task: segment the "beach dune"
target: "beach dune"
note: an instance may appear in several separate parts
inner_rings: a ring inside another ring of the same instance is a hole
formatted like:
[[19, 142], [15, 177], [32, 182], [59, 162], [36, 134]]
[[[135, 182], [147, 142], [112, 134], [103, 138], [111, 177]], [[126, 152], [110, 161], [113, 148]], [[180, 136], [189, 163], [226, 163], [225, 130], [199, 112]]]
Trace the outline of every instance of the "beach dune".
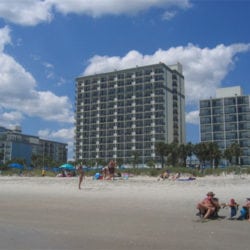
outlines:
[[210, 221], [203, 223], [195, 215], [197, 211], [195, 207], [197, 202], [204, 198], [208, 191], [213, 191], [221, 202], [228, 202], [230, 198], [234, 198], [238, 203], [243, 204], [246, 197], [250, 196], [249, 176], [231, 176], [197, 178], [193, 181], [159, 181], [152, 177], [133, 177], [126, 180], [104, 181], [97, 181], [87, 178], [82, 185], [82, 190], [78, 190], [78, 178], [28, 177], [0, 177], [0, 250], [7, 250], [67, 250], [85, 249], [90, 250], [113, 250], [124, 249], [145, 250], [150, 249], [155, 250], [214, 249], [225, 250], [231, 249], [244, 250], [249, 249], [249, 239], [250, 223], [247, 221], [227, 220], [230, 211], [226, 208], [220, 210], [219, 214], [225, 218]]

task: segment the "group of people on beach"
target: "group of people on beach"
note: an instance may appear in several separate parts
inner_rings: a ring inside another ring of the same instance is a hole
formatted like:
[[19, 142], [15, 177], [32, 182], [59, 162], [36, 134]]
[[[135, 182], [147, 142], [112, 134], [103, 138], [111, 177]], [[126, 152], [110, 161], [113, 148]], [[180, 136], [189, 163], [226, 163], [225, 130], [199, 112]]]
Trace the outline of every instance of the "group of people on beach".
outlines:
[[[102, 175], [101, 175], [103, 180], [114, 180], [115, 172], [115, 170], [117, 166], [116, 161], [112, 160], [111, 159], [107, 166], [103, 167], [102, 170]], [[81, 165], [77, 168], [79, 177], [78, 188], [81, 189], [81, 185], [83, 180], [85, 177], [85, 173], [82, 165]]]
[[[246, 198], [246, 202], [241, 207], [239, 216], [236, 218], [240, 205], [232, 197], [228, 203], [219, 203], [219, 200], [212, 191], [209, 191], [204, 199], [195, 206], [199, 211], [197, 214], [204, 220], [215, 218], [219, 217], [218, 213], [221, 208], [230, 207], [230, 212], [229, 219], [246, 220], [250, 221], [250, 198]], [[102, 170], [102, 180], [113, 180], [115, 175], [116, 162], [112, 159]], [[170, 175], [170, 171], [166, 170], [159, 176], [158, 180], [163, 179], [163, 180], [168, 179], [175, 180], [179, 179], [181, 174], [178, 172], [173, 175]], [[79, 180], [78, 184], [78, 188], [81, 189], [82, 182], [85, 177], [85, 173], [83, 167], [81, 164], [78, 168]]]
[[162, 180], [167, 180], [165, 179], [172, 180], [194, 180], [196, 179], [194, 175], [193, 174], [187, 177], [183, 178], [181, 178], [181, 173], [179, 172], [171, 174], [169, 170], [168, 169], [166, 170], [162, 173], [160, 175], [157, 180], [159, 181]]
[[196, 207], [199, 211], [197, 215], [198, 215], [204, 220], [218, 217], [218, 213], [221, 208], [229, 207], [230, 208], [230, 212], [229, 219], [246, 220], [250, 221], [250, 198], [246, 198], [245, 204], [243, 204], [240, 210], [240, 215], [236, 218], [238, 210], [240, 205], [236, 202], [234, 198], [231, 198], [229, 202], [227, 203], [219, 203], [219, 199], [215, 197], [214, 193], [210, 191], [202, 201], [198, 203]]
[[176, 174], [171, 175], [170, 171], [168, 169], [166, 170], [162, 173], [160, 175], [158, 178], [158, 182], [160, 180], [172, 179], [170, 180], [176, 180], [180, 178], [181, 174], [180, 172], [174, 173]]

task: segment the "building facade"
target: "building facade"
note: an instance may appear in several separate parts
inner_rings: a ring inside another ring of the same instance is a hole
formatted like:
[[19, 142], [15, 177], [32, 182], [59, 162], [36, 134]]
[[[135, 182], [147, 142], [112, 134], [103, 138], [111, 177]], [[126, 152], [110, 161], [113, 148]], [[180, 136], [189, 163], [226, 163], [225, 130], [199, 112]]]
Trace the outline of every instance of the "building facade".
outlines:
[[0, 162], [5, 163], [12, 160], [17, 158], [25, 160], [28, 167], [31, 163], [32, 155], [37, 155], [45, 157], [48, 157], [53, 160], [57, 162], [67, 162], [67, 144], [58, 142], [40, 139], [39, 137], [35, 136], [28, 135], [22, 134], [21, 128], [17, 127], [13, 130], [2, 127], [0, 127]]
[[81, 77], [76, 79], [76, 106], [75, 117], [76, 121], [75, 132], [75, 156], [76, 160], [94, 160], [101, 159], [107, 161], [111, 159], [121, 159], [125, 163], [130, 163], [135, 153], [137, 154], [141, 164], [145, 164], [150, 160], [156, 160], [155, 144], [158, 142], [170, 143], [174, 141], [178, 143], [185, 143], [185, 109], [184, 78], [182, 74], [182, 67], [179, 63], [170, 67], [162, 63], [158, 64], [152, 65]]
[[250, 165], [250, 96], [242, 95], [242, 89], [238, 86], [235, 87], [221, 88], [216, 91], [216, 97], [200, 101], [200, 130], [201, 142], [216, 142], [223, 153], [223, 151], [227, 148], [233, 143], [238, 143], [241, 148], [243, 153], [240, 160], [242, 165]]

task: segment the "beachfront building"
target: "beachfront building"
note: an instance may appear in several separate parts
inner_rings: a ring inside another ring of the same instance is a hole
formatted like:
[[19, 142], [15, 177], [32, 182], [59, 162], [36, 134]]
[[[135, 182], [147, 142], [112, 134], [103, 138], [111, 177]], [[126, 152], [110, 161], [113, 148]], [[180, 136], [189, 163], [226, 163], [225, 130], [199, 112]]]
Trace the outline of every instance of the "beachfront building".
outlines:
[[107, 161], [110, 159], [120, 159], [125, 163], [131, 163], [133, 157], [137, 157], [140, 164], [145, 164], [150, 160], [157, 160], [155, 149], [156, 142], [172, 143], [170, 142], [185, 143], [185, 107], [184, 78], [182, 72], [182, 64], [178, 64], [170, 66], [160, 63], [151, 65], [92, 75], [80, 77], [76, 78], [76, 106], [75, 117], [76, 121], [75, 132], [75, 156], [76, 160], [94, 160], [101, 159]]
[[40, 137], [30, 135], [22, 134], [21, 127], [17, 126], [13, 129], [9, 129], [0, 126], [0, 163], [5, 163], [10, 161], [14, 159], [24, 159], [28, 167], [31, 163], [31, 159], [33, 155], [41, 156], [45, 158], [49, 158], [57, 162], [67, 162], [67, 144], [59, 142], [51, 141], [38, 138]]
[[250, 100], [250, 96], [243, 95], [241, 87], [235, 86], [235, 87], [222, 88], [217, 89], [215, 98], [211, 98], [204, 100], [200, 100], [200, 130], [201, 142], [216, 142], [221, 150], [222, 152], [233, 143], [238, 143], [241, 148], [243, 153], [239, 162], [243, 165], [250, 165]]

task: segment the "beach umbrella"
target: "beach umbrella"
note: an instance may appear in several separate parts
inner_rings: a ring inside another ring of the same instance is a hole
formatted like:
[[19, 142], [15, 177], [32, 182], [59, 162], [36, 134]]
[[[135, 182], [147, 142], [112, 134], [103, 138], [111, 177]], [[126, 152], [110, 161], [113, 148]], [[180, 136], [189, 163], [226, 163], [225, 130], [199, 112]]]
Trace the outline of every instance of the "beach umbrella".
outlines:
[[70, 170], [75, 170], [75, 167], [73, 165], [66, 163], [68, 164], [64, 164], [59, 167], [59, 169]]
[[11, 168], [23, 169], [24, 167], [24, 166], [18, 163], [12, 163], [7, 166]]

